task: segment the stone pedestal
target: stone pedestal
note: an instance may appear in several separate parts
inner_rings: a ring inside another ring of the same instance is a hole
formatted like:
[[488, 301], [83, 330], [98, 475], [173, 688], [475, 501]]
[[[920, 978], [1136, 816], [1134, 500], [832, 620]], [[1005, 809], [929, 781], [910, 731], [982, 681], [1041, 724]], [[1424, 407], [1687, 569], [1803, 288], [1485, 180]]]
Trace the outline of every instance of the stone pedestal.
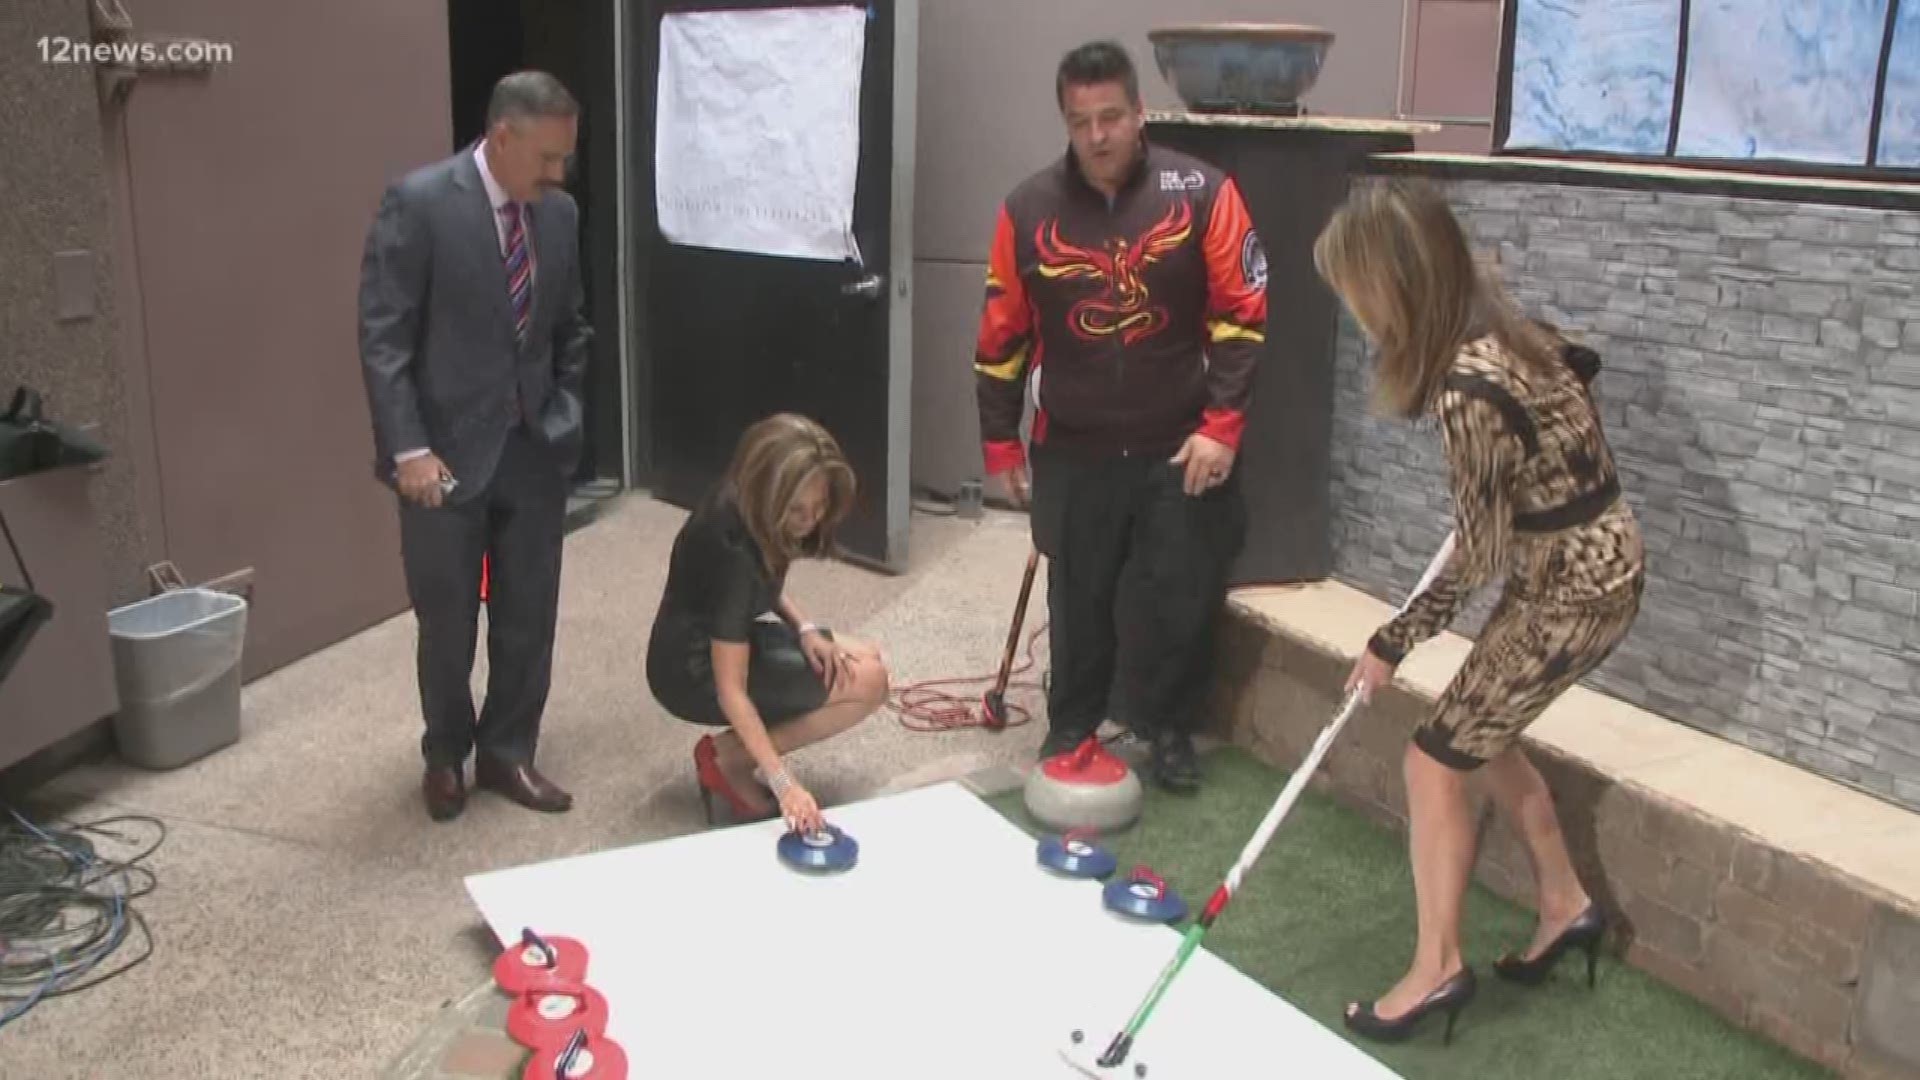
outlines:
[[1412, 150], [1414, 135], [1439, 129], [1431, 124], [1322, 117], [1265, 117], [1156, 112], [1148, 114], [1148, 135], [1155, 143], [1190, 153], [1227, 171], [1238, 183], [1266, 252], [1270, 321], [1238, 464], [1250, 514], [1246, 543], [1231, 573], [1232, 585], [1324, 579], [1331, 574], [1330, 515], [1330, 466], [1334, 403], [1334, 353], [1340, 309], [1336, 296], [1318, 279], [1312, 264], [1312, 243], [1371, 155]]

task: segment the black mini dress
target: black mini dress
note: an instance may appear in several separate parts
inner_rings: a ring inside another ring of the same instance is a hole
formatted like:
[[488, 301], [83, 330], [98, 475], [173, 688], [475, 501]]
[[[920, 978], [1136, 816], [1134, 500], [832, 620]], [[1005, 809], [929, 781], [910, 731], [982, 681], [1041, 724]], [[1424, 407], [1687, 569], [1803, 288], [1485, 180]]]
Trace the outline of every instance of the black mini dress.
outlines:
[[749, 644], [748, 695], [765, 724], [772, 726], [823, 707], [829, 697], [826, 685], [802, 653], [798, 632], [776, 613], [786, 576], [769, 577], [758, 546], [733, 502], [716, 494], [707, 499], [687, 518], [673, 544], [665, 588], [650, 636], [646, 666], [650, 690], [663, 707], [681, 719], [705, 725], [728, 725], [717, 698], [710, 648], [714, 640]]

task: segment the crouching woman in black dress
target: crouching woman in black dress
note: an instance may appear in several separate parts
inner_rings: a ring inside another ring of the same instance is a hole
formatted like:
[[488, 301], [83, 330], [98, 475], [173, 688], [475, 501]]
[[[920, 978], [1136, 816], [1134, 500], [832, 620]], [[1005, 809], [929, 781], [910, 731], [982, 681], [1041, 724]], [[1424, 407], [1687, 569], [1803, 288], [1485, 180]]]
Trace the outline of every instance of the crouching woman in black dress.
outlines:
[[666, 585], [650, 638], [647, 661], [649, 688], [669, 713], [694, 723], [728, 728], [700, 739], [694, 752], [697, 779], [710, 825], [715, 794], [743, 821], [782, 815], [791, 828], [808, 832], [824, 826], [816, 800], [787, 770], [783, 755], [847, 730], [876, 711], [888, 697], [889, 677], [877, 650], [813, 625], [785, 593], [786, 573], [795, 558], [826, 556], [854, 498], [855, 478], [834, 439], [810, 418], [782, 413], [759, 421], [744, 432], [725, 478], [686, 521], [674, 542]]

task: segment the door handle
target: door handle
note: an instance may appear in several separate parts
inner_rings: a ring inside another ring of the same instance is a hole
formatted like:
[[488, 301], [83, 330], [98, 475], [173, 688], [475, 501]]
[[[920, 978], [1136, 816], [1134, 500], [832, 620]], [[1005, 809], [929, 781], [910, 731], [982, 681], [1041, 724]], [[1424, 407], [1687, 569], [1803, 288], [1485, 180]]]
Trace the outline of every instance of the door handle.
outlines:
[[867, 274], [857, 281], [845, 283], [841, 288], [842, 295], [871, 300], [877, 299], [883, 294], [884, 280], [879, 274]]

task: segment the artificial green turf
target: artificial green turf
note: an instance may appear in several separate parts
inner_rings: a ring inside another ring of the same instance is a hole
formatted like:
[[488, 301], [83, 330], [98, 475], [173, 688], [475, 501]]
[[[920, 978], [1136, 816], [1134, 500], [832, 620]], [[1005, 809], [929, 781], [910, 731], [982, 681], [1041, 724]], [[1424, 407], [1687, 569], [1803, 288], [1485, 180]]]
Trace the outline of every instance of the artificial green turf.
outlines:
[[[1245, 879], [1240, 893], [1205, 938], [1204, 947], [1268, 987], [1331, 1031], [1352, 1040], [1409, 1080], [1472, 1078], [1479, 1080], [1770, 1080], [1832, 1075], [1730, 1024], [1702, 1004], [1603, 953], [1596, 989], [1586, 987], [1584, 955], [1564, 959], [1547, 985], [1529, 991], [1494, 977], [1489, 961], [1530, 939], [1532, 913], [1476, 885], [1468, 896], [1463, 943], [1481, 978], [1478, 998], [1460, 1015], [1452, 1046], [1442, 1046], [1443, 1018], [1431, 1018], [1411, 1041], [1396, 1045], [1375, 1045], [1349, 1033], [1341, 1021], [1344, 1002], [1382, 994], [1404, 971], [1415, 939], [1412, 884], [1403, 842], [1361, 816], [1308, 789]], [[1150, 788], [1140, 823], [1105, 841], [1126, 869], [1143, 862], [1167, 879], [1195, 913], [1224, 875], [1283, 786], [1287, 777], [1234, 747], [1205, 757], [1206, 786], [1195, 797], [1168, 796]], [[1029, 832], [1038, 834], [1017, 790], [988, 801]], [[1275, 1046], [1270, 1071], [1248, 1075], [1289, 1076], [1286, 1047]], [[1143, 997], [1158, 971], [1141, 971]]]

